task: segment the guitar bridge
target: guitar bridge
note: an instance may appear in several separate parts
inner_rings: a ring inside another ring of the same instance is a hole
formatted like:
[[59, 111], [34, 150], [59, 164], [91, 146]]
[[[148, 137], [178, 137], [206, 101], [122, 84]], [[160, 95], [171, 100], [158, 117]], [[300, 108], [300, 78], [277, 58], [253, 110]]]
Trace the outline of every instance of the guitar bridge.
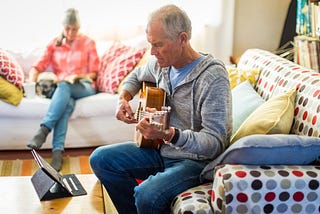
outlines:
[[150, 112], [149, 119], [150, 124], [154, 125], [158, 127], [160, 131], [165, 131], [169, 129], [170, 119], [170, 115], [171, 107], [169, 106], [163, 106], [161, 109], [161, 111], [158, 111], [151, 113]]

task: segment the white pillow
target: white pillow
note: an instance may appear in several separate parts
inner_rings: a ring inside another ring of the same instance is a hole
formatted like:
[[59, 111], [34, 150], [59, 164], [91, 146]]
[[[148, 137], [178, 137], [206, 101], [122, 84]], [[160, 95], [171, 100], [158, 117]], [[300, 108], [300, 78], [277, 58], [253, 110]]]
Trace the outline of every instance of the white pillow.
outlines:
[[253, 87], [250, 83], [249, 81], [246, 81], [241, 83], [234, 88], [232, 90], [232, 106], [233, 126], [233, 130], [232, 134], [234, 134], [249, 115], [261, 105], [265, 102], [263, 98], [255, 91]]

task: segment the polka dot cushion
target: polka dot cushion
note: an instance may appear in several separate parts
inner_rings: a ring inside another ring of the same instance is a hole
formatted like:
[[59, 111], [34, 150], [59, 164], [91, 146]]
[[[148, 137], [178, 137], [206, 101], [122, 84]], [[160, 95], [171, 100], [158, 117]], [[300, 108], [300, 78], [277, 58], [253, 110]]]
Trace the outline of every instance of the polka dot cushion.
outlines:
[[105, 92], [113, 94], [116, 93], [119, 86], [121, 82], [126, 76], [128, 74], [133, 70], [136, 65], [143, 56], [147, 48], [138, 49], [125, 45], [119, 42], [115, 42], [103, 55], [101, 58], [101, 62], [100, 67], [97, 78], [98, 91]]
[[295, 87], [298, 89], [295, 102], [294, 119], [292, 128], [291, 133], [308, 136], [320, 137], [320, 79], [320, 74], [308, 69], [302, 67], [295, 72], [289, 73], [280, 79], [274, 92], [276, 94], [280, 93], [288, 87]]
[[213, 213], [299, 213], [303, 214], [308, 213], [320, 213], [320, 166], [289, 166], [283, 165], [267, 166], [233, 165], [224, 165], [217, 169], [215, 173], [215, 179], [213, 183], [212, 200]]
[[[237, 67], [242, 70], [247, 69], [251, 69], [255, 68], [261, 71], [260, 72], [259, 78], [257, 81], [255, 89], [261, 96], [264, 100], [268, 100], [271, 95], [273, 90], [276, 77], [276, 74], [270, 75], [268, 71], [267, 73], [265, 68], [270, 66], [271, 62], [272, 59], [268, 58], [268, 53], [261, 50], [255, 49], [249, 49], [242, 55], [239, 62]], [[267, 74], [268, 78], [264, 78]]]
[[171, 209], [171, 213], [176, 214], [190, 214], [194, 213], [194, 214], [198, 213], [205, 214], [211, 214], [212, 212], [210, 201], [212, 190], [212, 183], [206, 183], [190, 189], [176, 196], [172, 202]]
[[[309, 79], [304, 82], [299, 90], [297, 95], [296, 100], [294, 115], [294, 124], [292, 128], [292, 133], [297, 134], [311, 136], [320, 137], [320, 75], [318, 74], [318, 79]], [[308, 85], [308, 87], [305, 86]]]
[[24, 74], [21, 67], [13, 56], [6, 51], [0, 48], [0, 76], [20, 89], [22, 89], [24, 80]]
[[300, 66], [267, 51], [258, 49], [249, 49], [242, 55], [237, 68], [242, 69], [257, 68], [261, 70], [259, 78], [255, 87], [256, 91], [266, 100], [270, 99], [273, 95], [276, 85], [280, 79], [286, 72], [294, 70]]

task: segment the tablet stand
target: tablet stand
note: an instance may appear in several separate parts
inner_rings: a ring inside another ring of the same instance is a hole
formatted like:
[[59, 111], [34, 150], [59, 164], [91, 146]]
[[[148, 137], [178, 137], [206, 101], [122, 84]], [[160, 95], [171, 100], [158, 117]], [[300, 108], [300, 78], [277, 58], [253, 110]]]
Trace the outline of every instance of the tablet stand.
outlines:
[[40, 200], [40, 201], [49, 200], [57, 198], [68, 197], [72, 196], [72, 195], [66, 188], [46, 174], [43, 170], [40, 167], [32, 177], [31, 180]]

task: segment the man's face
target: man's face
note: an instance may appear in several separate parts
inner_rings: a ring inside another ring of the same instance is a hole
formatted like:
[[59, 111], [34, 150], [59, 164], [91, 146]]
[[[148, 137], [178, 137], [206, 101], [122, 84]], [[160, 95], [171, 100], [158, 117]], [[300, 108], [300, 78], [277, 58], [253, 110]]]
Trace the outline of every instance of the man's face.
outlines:
[[154, 22], [150, 24], [148, 29], [147, 30], [147, 37], [148, 41], [151, 45], [151, 54], [155, 56], [157, 59], [159, 67], [175, 66], [175, 65], [179, 59], [179, 57], [181, 54], [181, 48], [179, 40], [177, 38], [177, 41], [172, 41], [165, 33], [163, 29], [162, 24], [158, 21], [154, 21]]

